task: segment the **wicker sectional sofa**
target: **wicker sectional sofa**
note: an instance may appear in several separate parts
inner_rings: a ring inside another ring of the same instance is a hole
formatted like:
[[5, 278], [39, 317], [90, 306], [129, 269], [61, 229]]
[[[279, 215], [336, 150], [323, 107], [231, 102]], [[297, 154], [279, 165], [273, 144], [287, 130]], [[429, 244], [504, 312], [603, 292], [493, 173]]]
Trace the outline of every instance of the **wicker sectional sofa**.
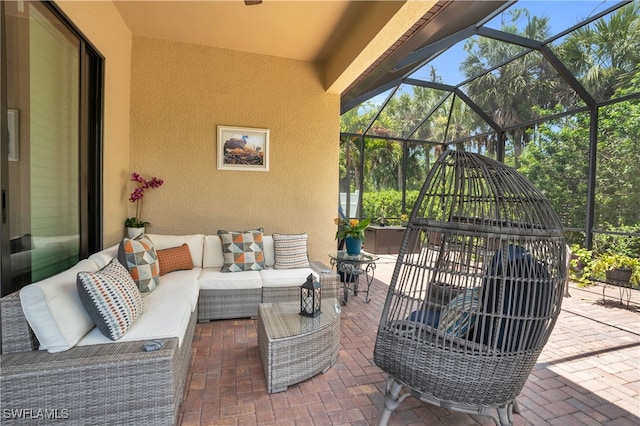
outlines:
[[[299, 287], [309, 274], [314, 274], [322, 284], [324, 297], [338, 297], [339, 277], [320, 262], [311, 262], [307, 268], [274, 269], [275, 259], [273, 237], [264, 235], [265, 271], [221, 272], [223, 262], [222, 243], [218, 236], [200, 234], [179, 236], [148, 234], [156, 249], [161, 250], [187, 244], [193, 261], [193, 269], [174, 271], [162, 276], [156, 289], [144, 298], [145, 310], [120, 340], [111, 341], [95, 327], [83, 331], [84, 316], [79, 307], [75, 278], [80, 271], [97, 271], [117, 256], [118, 245], [94, 254], [68, 270], [0, 299], [2, 330], [2, 354], [0, 358], [0, 413], [2, 424], [49, 424], [56, 420], [79, 425], [94, 424], [125, 425], [138, 424], [171, 425], [176, 423], [191, 355], [191, 345], [196, 322], [228, 318], [256, 317], [260, 302], [294, 301], [299, 299]], [[58, 335], [43, 335], [42, 326], [36, 334], [28, 321], [35, 315], [47, 326], [51, 325]], [[143, 351], [142, 344], [152, 339], [163, 341], [163, 346], [155, 351]]]

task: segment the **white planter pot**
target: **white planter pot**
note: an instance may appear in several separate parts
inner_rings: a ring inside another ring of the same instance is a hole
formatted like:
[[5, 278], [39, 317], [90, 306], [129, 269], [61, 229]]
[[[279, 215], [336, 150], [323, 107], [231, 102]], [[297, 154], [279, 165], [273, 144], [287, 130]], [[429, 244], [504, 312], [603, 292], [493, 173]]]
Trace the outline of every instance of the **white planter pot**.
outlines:
[[141, 234], [145, 232], [145, 227], [127, 227], [127, 234], [128, 238], [132, 239]]

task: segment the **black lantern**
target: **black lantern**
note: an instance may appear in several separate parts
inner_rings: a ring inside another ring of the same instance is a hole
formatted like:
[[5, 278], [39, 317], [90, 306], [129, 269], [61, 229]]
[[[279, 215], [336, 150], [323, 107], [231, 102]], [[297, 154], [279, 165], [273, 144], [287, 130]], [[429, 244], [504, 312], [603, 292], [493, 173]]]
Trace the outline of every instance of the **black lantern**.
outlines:
[[300, 301], [301, 309], [300, 315], [310, 317], [317, 317], [321, 312], [321, 287], [319, 282], [314, 277], [311, 273], [307, 278], [305, 283], [301, 285]]

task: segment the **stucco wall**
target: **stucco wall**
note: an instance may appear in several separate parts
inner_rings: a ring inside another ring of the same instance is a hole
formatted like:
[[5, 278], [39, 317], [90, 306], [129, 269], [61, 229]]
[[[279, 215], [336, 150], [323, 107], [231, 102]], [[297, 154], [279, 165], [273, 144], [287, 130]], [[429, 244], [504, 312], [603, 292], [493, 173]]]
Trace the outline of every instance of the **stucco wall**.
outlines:
[[128, 210], [128, 187], [127, 180], [129, 173], [129, 137], [131, 54], [131, 33], [112, 2], [94, 2], [60, 1], [55, 2], [93, 45], [105, 58], [104, 110], [103, 197], [103, 243], [106, 248], [122, 239], [123, 233], [123, 222]]
[[[267, 234], [308, 232], [310, 258], [327, 261], [327, 254], [335, 247], [334, 238], [337, 201], [339, 113], [339, 95], [325, 93], [314, 64], [229, 50], [134, 36], [132, 53], [130, 170], [147, 177], [156, 176], [165, 180], [164, 186], [146, 193], [143, 218], [151, 223], [148, 232], [177, 234], [198, 233], [216, 233], [218, 229], [239, 230], [262, 227]], [[270, 129], [269, 172], [225, 171], [216, 169], [216, 125], [263, 128]]]

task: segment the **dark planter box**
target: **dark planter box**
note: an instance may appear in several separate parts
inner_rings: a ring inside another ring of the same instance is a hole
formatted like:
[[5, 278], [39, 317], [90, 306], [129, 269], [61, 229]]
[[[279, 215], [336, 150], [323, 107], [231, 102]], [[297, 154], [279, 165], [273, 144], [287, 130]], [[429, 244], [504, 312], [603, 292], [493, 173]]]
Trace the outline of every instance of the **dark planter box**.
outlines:
[[625, 283], [629, 283], [632, 273], [631, 269], [614, 269], [612, 270], [608, 270], [605, 272], [607, 280], [611, 281], [615, 281]]
[[364, 250], [370, 253], [379, 254], [395, 254], [399, 253], [400, 248], [406, 227], [396, 226], [369, 226], [365, 231], [365, 235]]

